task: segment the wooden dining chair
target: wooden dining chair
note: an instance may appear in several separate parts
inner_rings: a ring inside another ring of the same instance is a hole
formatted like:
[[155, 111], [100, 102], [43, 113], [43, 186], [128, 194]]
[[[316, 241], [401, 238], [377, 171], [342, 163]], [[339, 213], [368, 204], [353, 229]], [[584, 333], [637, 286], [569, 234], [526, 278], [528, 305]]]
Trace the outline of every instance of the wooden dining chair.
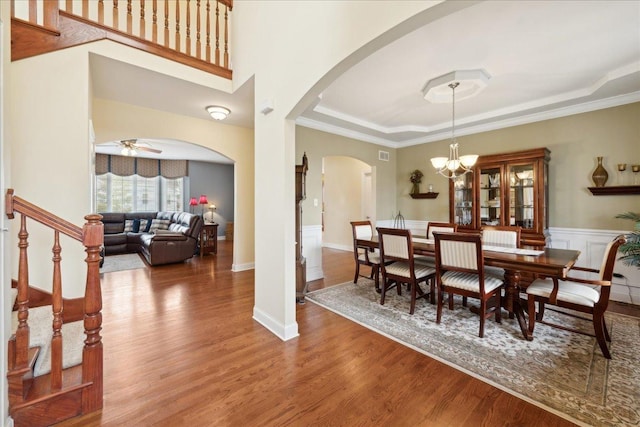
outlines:
[[[411, 293], [410, 314], [414, 313], [417, 298], [431, 297], [431, 303], [435, 303], [435, 268], [424, 265], [415, 264], [414, 259], [410, 230], [377, 227], [381, 260], [382, 281], [380, 305], [384, 305], [386, 292], [396, 286], [398, 295], [401, 295], [401, 285], [404, 283], [408, 284]], [[419, 286], [419, 282], [425, 282], [431, 288], [426, 294]]]
[[[522, 227], [518, 226], [490, 226], [486, 225], [481, 227], [482, 245], [488, 245], [515, 248], [521, 248], [521, 235]], [[505, 270], [498, 267], [486, 266], [485, 271], [498, 275], [504, 278]]]
[[[370, 221], [366, 220], [367, 221], [354, 221], [350, 222], [352, 228], [353, 242], [353, 249], [355, 261], [355, 268], [354, 283], [357, 283], [358, 277], [366, 277], [374, 280], [376, 290], [380, 291], [379, 283], [380, 261], [380, 256], [379, 252], [366, 247], [360, 246], [357, 243], [357, 239], [371, 239], [373, 235], [373, 227]], [[360, 274], [360, 265], [371, 267], [370, 275], [366, 276]]]
[[[427, 239], [434, 239], [433, 234], [435, 232], [456, 232], [458, 225], [454, 223], [438, 222], [429, 221], [427, 225], [427, 229], [426, 236]], [[415, 255], [415, 262], [420, 264], [424, 264], [435, 268], [435, 259], [433, 256], [423, 255]]]
[[[612, 277], [618, 249], [626, 240], [625, 235], [619, 235], [607, 245], [600, 270], [575, 266], [571, 268], [570, 272], [580, 271], [598, 275], [597, 279], [587, 279], [575, 277], [557, 278], [538, 278], [529, 285], [526, 290], [528, 301], [529, 327], [529, 335], [532, 337], [536, 321], [558, 328], [595, 337], [605, 358], [611, 359], [611, 355], [606, 342], [611, 340], [607, 328], [604, 315], [608, 306]], [[580, 316], [573, 316], [593, 323], [594, 332], [593, 334], [578, 330], [570, 326], [550, 323], [543, 320], [545, 308], [547, 304], [574, 310], [578, 312], [590, 314], [591, 320]], [[538, 311], [536, 311], [536, 301], [538, 305]]]
[[[484, 336], [485, 319], [494, 314], [496, 322], [501, 323], [501, 308], [502, 302], [501, 291], [504, 281], [501, 277], [485, 272], [481, 238], [480, 234], [470, 233], [434, 233], [436, 256], [436, 275], [438, 287], [438, 302], [436, 323], [440, 324], [445, 291], [448, 295], [449, 310], [453, 309], [453, 294], [477, 298], [480, 302], [480, 319], [479, 338]], [[489, 306], [493, 300], [493, 307]]]
[[427, 239], [434, 239], [433, 232], [457, 232], [458, 225], [454, 223], [439, 222], [435, 222], [429, 221], [427, 225]]
[[482, 241], [484, 245], [490, 245], [506, 247], [519, 248], [521, 245], [521, 235], [522, 227], [518, 226], [491, 226], [485, 225], [481, 227]]

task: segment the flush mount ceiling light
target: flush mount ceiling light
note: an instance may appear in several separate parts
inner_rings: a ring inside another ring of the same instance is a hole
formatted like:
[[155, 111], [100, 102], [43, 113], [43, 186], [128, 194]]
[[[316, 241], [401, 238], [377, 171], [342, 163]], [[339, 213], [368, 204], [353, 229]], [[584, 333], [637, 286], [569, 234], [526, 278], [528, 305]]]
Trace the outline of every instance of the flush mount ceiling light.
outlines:
[[218, 106], [207, 106], [206, 110], [214, 120], [223, 120], [230, 114], [230, 110], [224, 107]]
[[432, 103], [447, 103], [451, 102], [451, 92], [450, 85], [455, 82], [459, 84], [456, 89], [456, 99], [460, 101], [474, 96], [481, 92], [487, 85], [490, 75], [485, 71], [481, 69], [475, 70], [457, 70], [435, 78], [428, 81], [422, 90], [424, 99]]

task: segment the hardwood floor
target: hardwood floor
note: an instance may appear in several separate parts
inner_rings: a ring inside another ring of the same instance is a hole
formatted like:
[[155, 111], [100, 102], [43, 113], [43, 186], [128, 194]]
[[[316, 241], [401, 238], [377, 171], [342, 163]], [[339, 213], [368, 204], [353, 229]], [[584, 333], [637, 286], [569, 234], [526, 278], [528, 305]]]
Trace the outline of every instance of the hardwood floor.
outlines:
[[[99, 412], [63, 422], [60, 426], [302, 426], [312, 425], [401, 426], [407, 425], [436, 426], [482, 425], [501, 426], [568, 426], [572, 423], [373, 332], [312, 303], [296, 306], [300, 337], [284, 343], [252, 319], [254, 271], [230, 273], [232, 243], [220, 241], [218, 256], [195, 257], [187, 263], [104, 274], [103, 280], [104, 408]], [[309, 283], [309, 291], [353, 279], [353, 258], [350, 252], [324, 249], [324, 279]]]

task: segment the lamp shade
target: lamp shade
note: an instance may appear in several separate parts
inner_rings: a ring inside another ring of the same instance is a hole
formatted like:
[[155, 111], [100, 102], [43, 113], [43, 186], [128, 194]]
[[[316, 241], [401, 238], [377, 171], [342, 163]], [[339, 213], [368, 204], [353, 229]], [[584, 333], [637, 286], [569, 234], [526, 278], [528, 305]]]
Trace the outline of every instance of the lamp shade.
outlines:
[[431, 162], [434, 168], [439, 169], [441, 169], [446, 166], [449, 159], [446, 157], [434, 157], [436, 158], [431, 158]]
[[196, 206], [198, 203], [197, 199], [195, 197], [191, 197], [190, 200], [189, 205], [192, 206]]
[[207, 196], [205, 195], [201, 195], [199, 199], [199, 204], [208, 204]]

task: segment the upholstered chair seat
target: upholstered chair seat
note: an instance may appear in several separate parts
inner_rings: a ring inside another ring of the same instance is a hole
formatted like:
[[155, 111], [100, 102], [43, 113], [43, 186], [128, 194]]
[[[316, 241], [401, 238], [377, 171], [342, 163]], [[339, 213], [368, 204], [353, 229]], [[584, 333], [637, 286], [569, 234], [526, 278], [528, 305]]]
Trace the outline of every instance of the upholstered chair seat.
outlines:
[[[619, 235], [607, 245], [600, 270], [574, 266], [568, 274], [579, 270], [582, 274], [589, 273], [598, 277], [591, 279], [568, 276], [564, 278], [553, 277], [536, 279], [527, 287], [529, 323], [529, 334], [533, 336], [536, 321], [552, 326], [595, 337], [605, 358], [611, 359], [611, 355], [606, 342], [611, 340], [607, 328], [604, 315], [607, 310], [613, 274], [618, 248], [625, 243], [626, 239], [624, 235]], [[542, 320], [547, 303], [553, 305], [591, 315], [589, 320], [578, 316], [571, 316], [591, 321], [593, 325], [593, 333], [586, 333], [582, 330], [566, 324], [553, 324]], [[536, 302], [539, 308], [536, 312]]]
[[[480, 286], [479, 275], [474, 273], [469, 273], [457, 271], [447, 271], [442, 277], [442, 281], [445, 286], [449, 286], [473, 292], [480, 292]], [[485, 292], [490, 292], [503, 285], [503, 278], [498, 275], [489, 274], [485, 270], [484, 281], [484, 288]]]

